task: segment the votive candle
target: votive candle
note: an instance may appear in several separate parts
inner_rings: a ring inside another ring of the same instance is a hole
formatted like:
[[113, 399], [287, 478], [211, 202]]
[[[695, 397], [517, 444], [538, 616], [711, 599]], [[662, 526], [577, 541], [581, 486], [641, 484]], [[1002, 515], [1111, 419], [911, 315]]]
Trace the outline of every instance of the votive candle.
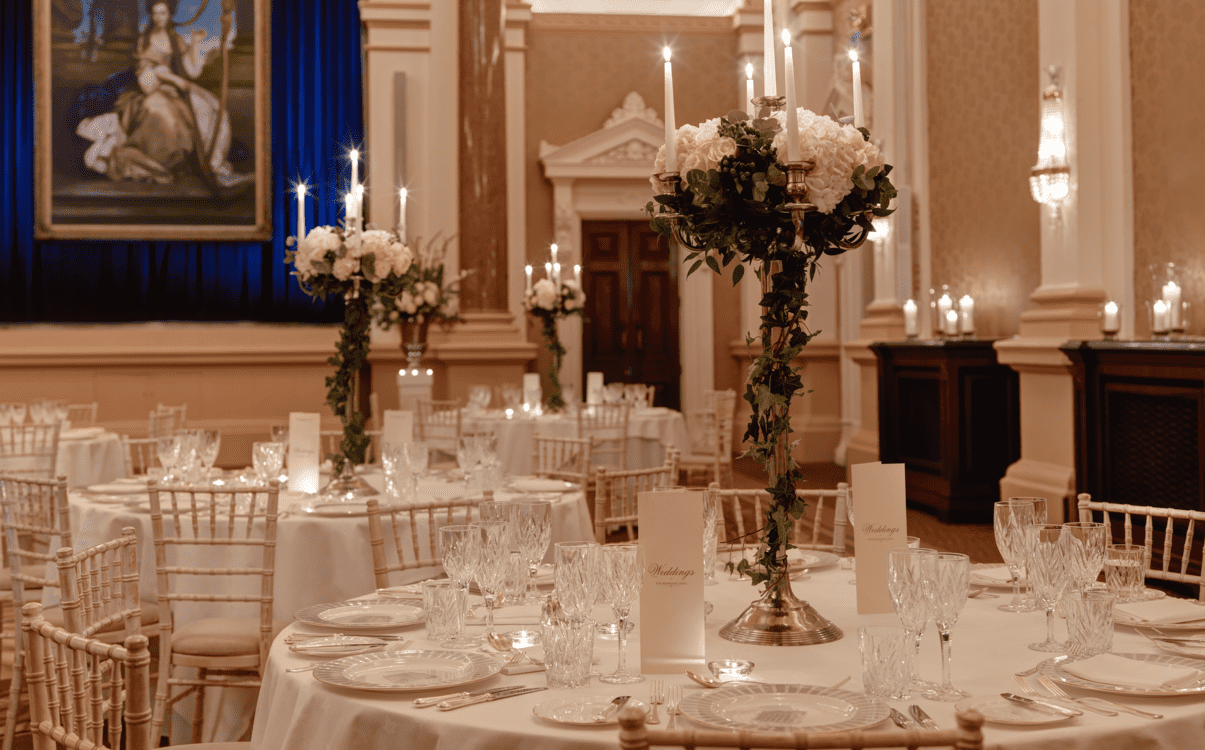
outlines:
[[1162, 300], [1156, 300], [1153, 304], [1153, 318], [1152, 329], [1154, 334], [1167, 334], [1171, 328], [1170, 323], [1169, 306]]
[[676, 131], [674, 107], [673, 84], [670, 47], [663, 48], [664, 66], [665, 150], [666, 157], [665, 166], [666, 172], [674, 172], [678, 171], [675, 136]]
[[1168, 322], [1171, 329], [1176, 330], [1180, 328], [1182, 291], [1180, 285], [1173, 281], [1169, 281], [1163, 286], [1162, 290], [1163, 300], [1166, 304], [1168, 309]]
[[1103, 333], [1108, 334], [1116, 334], [1119, 330], [1120, 326], [1119, 313], [1119, 307], [1115, 301], [1109, 301], [1104, 305], [1101, 328]]
[[964, 334], [969, 334], [973, 333], [975, 328], [973, 315], [974, 311], [974, 301], [969, 295], [965, 295], [959, 300], [960, 316], [960, 331]]
[[945, 320], [945, 334], [952, 336], [958, 334], [958, 313], [951, 309], [946, 313]]
[[903, 304], [905, 335], [909, 337], [914, 337], [918, 335], [918, 308], [915, 300], [909, 299]]

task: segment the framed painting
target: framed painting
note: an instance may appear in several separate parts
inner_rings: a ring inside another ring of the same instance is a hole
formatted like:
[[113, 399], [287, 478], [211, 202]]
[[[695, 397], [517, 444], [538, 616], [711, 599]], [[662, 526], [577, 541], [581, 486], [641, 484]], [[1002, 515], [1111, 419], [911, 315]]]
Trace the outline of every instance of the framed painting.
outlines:
[[270, 0], [35, 0], [35, 236], [39, 239], [93, 239], [227, 241], [270, 239], [269, 60]]

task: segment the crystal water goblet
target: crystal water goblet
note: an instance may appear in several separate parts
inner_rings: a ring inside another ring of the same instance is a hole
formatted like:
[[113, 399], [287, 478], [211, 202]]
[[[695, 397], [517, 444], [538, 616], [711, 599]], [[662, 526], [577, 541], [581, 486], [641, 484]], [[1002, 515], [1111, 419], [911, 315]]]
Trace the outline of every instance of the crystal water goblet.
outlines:
[[284, 452], [285, 459], [282, 463], [282, 467], [287, 465], [287, 456], [289, 444], [289, 427], [286, 423], [285, 425], [274, 425], [270, 427], [271, 442], [280, 442], [284, 447]]
[[481, 460], [480, 442], [477, 435], [462, 435], [457, 440], [456, 456], [458, 466], [467, 479], [469, 473]]
[[406, 463], [416, 482], [427, 477], [428, 472], [429, 460], [429, 447], [426, 442], [416, 441], [403, 444]]
[[1029, 583], [1037, 604], [1046, 611], [1046, 640], [1029, 644], [1028, 649], [1043, 652], [1061, 652], [1065, 650], [1064, 644], [1058, 643], [1054, 637], [1054, 623], [1056, 606], [1072, 581], [1068, 562], [1067, 545], [1067, 533], [1062, 525], [1048, 524], [1034, 524], [1027, 527], [1027, 547]]
[[601, 553], [601, 545], [595, 542], [559, 542], [554, 545], [555, 565], [554, 573], [555, 597], [560, 603], [563, 611], [567, 616], [586, 618], [590, 618], [600, 589], [599, 568]]
[[[1033, 506], [1034, 510], [1034, 524], [1048, 524], [1048, 503], [1046, 498], [1038, 497], [1013, 497], [1009, 500], [1029, 501]], [[1034, 612], [1040, 609], [1034, 597], [1032, 590], [1027, 584], [1027, 588], [1022, 597], [1021, 608], [1017, 612]], [[1026, 561], [1023, 565], [1025, 571], [1025, 578], [1028, 582], [1028, 558], [1026, 555]]]
[[171, 483], [174, 478], [173, 470], [180, 456], [181, 444], [178, 438], [173, 435], [156, 437], [155, 449], [157, 458], [164, 471], [164, 483]]
[[922, 563], [926, 555], [937, 555], [935, 550], [908, 547], [889, 550], [888, 587], [893, 607], [904, 629], [912, 639], [913, 655], [910, 688], [917, 691], [937, 688], [936, 684], [919, 678], [919, 658], [922, 635], [931, 617], [928, 601], [923, 588], [924, 569]]
[[[480, 547], [476, 542], [480, 537], [480, 531], [476, 526], [465, 524], [443, 526], [439, 530], [439, 552], [442, 565], [447, 576], [456, 582], [465, 592], [466, 610], [468, 606], [468, 589], [477, 569], [480, 553]], [[462, 636], [450, 648], [473, 648], [480, 643], [481, 639]]]
[[922, 588], [929, 605], [930, 612], [940, 637], [942, 657], [942, 685], [922, 691], [920, 695], [931, 700], [953, 702], [969, 696], [967, 692], [953, 686], [950, 673], [951, 653], [950, 634], [967, 600], [969, 591], [970, 562], [967, 554], [939, 553], [921, 556]]
[[217, 430], [198, 429], [196, 433], [197, 439], [197, 452], [205, 471], [205, 477], [208, 478], [219, 454], [221, 443], [221, 432]]
[[600, 546], [600, 576], [603, 596], [610, 604], [618, 623], [618, 659], [616, 671], [599, 677], [600, 681], [613, 684], [626, 684], [644, 681], [644, 676], [628, 672], [626, 665], [626, 643], [627, 619], [642, 587], [645, 564], [643, 549], [638, 543]]
[[539, 565], [546, 553], [551, 542], [552, 524], [552, 502], [548, 500], [525, 500], [513, 500], [512, 519], [517, 547], [529, 568], [529, 584], [525, 601], [530, 603], [538, 600], [538, 593], [535, 581]]
[[994, 534], [997, 547], [1012, 577], [1013, 598], [1010, 603], [1000, 605], [998, 609], [1007, 612], [1022, 612], [1031, 611], [1023, 602], [1020, 591], [1020, 573], [1026, 559], [1026, 528], [1036, 522], [1033, 503], [1027, 500], [1015, 498], [998, 501], [994, 504]]
[[487, 612], [486, 621], [486, 639], [494, 632], [493, 611], [497, 604], [505, 583], [509, 558], [510, 523], [498, 521], [483, 521], [470, 525], [477, 529], [472, 541], [479, 549], [474, 576], [485, 602]]
[[283, 460], [284, 447], [282, 443], [274, 442], [254, 442], [253, 447], [253, 468], [261, 485], [267, 485], [269, 481], [279, 476]]
[[1069, 590], [1085, 592], [1097, 579], [1104, 567], [1108, 533], [1106, 526], [1102, 523], [1092, 522], [1069, 522], [1063, 524], [1066, 539], [1068, 568], [1070, 579]]

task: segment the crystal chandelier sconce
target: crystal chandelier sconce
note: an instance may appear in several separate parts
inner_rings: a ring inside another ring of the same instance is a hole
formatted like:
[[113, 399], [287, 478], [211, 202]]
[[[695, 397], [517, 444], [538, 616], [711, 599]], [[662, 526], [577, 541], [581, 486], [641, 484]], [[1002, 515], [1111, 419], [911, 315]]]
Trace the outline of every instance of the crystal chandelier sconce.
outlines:
[[1070, 190], [1070, 170], [1067, 159], [1066, 134], [1066, 112], [1059, 82], [1061, 67], [1051, 66], [1046, 69], [1052, 83], [1042, 93], [1040, 141], [1037, 164], [1031, 169], [1030, 184], [1032, 197], [1039, 203], [1057, 210], [1066, 204]]

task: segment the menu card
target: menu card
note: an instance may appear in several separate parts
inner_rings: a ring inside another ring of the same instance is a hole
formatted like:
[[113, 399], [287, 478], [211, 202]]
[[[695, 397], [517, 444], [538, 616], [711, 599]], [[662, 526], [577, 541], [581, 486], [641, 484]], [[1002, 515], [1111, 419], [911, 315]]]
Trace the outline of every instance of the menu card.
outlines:
[[587, 372], [586, 403], [592, 405], [602, 404], [604, 400], [604, 374], [601, 372]]
[[320, 415], [316, 413], [307, 413], [291, 412], [289, 419], [289, 439], [287, 460], [288, 472], [288, 491], [293, 492], [316, 493], [319, 487], [320, 442], [319, 438], [320, 424]]
[[640, 543], [644, 549], [646, 566], [640, 601], [641, 672], [648, 674], [681, 674], [684, 669], [701, 670], [705, 663], [703, 535], [703, 495], [701, 491], [668, 490], [638, 493]]
[[889, 614], [894, 612], [888, 588], [889, 550], [907, 546], [905, 471], [904, 464], [884, 464], [877, 462], [853, 465], [851, 499], [854, 509], [854, 528], [858, 614]]
[[542, 392], [539, 375], [538, 373], [526, 373], [523, 377], [523, 404], [533, 410], [542, 403]]
[[381, 441], [382, 447], [386, 445], [399, 447], [404, 443], [413, 442], [413, 412], [398, 410], [385, 410], [384, 415]]

